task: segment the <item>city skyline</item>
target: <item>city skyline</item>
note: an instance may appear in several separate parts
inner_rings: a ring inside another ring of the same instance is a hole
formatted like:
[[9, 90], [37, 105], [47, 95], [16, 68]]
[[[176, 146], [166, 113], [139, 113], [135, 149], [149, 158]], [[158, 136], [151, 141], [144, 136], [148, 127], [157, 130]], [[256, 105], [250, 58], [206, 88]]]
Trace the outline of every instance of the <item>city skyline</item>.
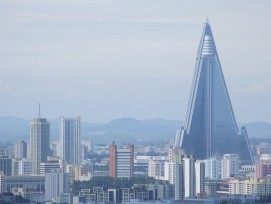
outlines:
[[0, 1], [0, 60], [1, 64], [0, 85], [0, 203], [131, 203], [271, 203], [271, 108], [271, 63], [269, 57], [271, 42], [271, 1], [240, 0], [232, 3], [227, 0], [182, 1], [178, 0], [64, 0], [30, 0], [24, 1]]
[[13, 1], [1, 2], [1, 17], [0, 24], [3, 29], [0, 35], [0, 41], [3, 46], [0, 49], [0, 57], [2, 64], [0, 82], [1, 116], [13, 116], [30, 119], [36, 116], [36, 104], [40, 102], [42, 106], [42, 114], [48, 118], [57, 118], [62, 115], [81, 116], [85, 121], [94, 122], [107, 122], [115, 118], [134, 117], [139, 119], [158, 118], [181, 120], [185, 116], [197, 45], [197, 41], [200, 36], [201, 26], [208, 15], [219, 45], [219, 50], [223, 70], [228, 82], [228, 88], [237, 117], [237, 121], [244, 122], [266, 121], [271, 122], [269, 106], [270, 102], [271, 83], [269, 77], [271, 73], [269, 57], [271, 26], [269, 22], [271, 2], [267, 1], [258, 2], [241, 0], [232, 5], [226, 1], [217, 2], [210, 0], [203, 2], [190, 1], [185, 3], [179, 1], [165, 2], [160, 0], [156, 1], [131, 1], [127, 2], [117, 1], [60, 1], [54, 2], [46, 1], [36, 2], [31, 0], [27, 2]]

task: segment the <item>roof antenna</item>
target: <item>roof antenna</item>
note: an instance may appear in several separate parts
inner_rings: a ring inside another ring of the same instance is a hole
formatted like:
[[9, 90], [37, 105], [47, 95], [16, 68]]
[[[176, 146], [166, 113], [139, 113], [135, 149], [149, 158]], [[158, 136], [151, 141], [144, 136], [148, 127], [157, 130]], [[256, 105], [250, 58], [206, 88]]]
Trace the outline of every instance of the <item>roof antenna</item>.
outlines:
[[39, 120], [41, 118], [40, 109], [40, 103], [38, 104], [39, 108], [39, 115], [38, 113]]

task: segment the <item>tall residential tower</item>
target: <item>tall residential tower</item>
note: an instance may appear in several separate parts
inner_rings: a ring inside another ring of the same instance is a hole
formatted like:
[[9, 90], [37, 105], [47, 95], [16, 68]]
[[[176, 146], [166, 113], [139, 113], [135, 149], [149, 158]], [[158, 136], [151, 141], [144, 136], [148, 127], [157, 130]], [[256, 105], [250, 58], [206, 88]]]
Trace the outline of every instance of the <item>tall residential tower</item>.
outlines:
[[20, 159], [27, 158], [27, 143], [25, 141], [21, 140], [19, 141], [17, 141], [15, 145], [15, 157], [16, 159]]
[[69, 118], [61, 117], [60, 126], [60, 146], [61, 158], [69, 164], [74, 164], [79, 165], [81, 162], [81, 141], [80, 143], [81, 122], [80, 117], [73, 118]]

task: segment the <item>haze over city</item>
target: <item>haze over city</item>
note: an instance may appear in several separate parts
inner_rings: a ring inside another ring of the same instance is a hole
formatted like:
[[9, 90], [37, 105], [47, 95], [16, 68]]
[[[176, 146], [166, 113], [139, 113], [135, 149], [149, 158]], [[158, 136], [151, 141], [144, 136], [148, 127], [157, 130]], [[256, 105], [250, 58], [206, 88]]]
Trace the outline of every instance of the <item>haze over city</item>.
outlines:
[[147, 203], [199, 203], [219, 204], [234, 203], [271, 203], [271, 63], [269, 59], [271, 43], [271, 4], [270, 0], [255, 1], [249, 0], [227, 1], [206, 0], [202, 1], [166, 0], [24, 0], [0, 1], [0, 107], [0, 203], [93, 204], [120, 203], [124, 204]]
[[271, 43], [270, 37], [271, 33], [270, 15], [271, 2], [267, 0], [259, 2], [243, 0], [234, 2], [209, 0], [203, 1], [166, 1], [158, 0], [152, 1], [138, 0], [134, 1], [100, 0], [87, 1], [83, 0], [73, 1], [37, 1], [30, 0], [26, 1], [0, 1], [0, 8], [0, 54], [1, 66], [0, 85], [1, 109], [0, 116], [13, 116], [30, 119], [38, 115], [38, 102], [42, 107], [42, 116], [49, 118], [57, 118], [61, 115], [81, 116], [83, 121], [100, 122], [106, 122], [116, 118], [133, 117], [140, 119], [159, 118], [183, 120], [185, 115], [194, 67], [196, 52], [201, 35], [203, 23], [208, 15], [212, 27], [220, 59], [236, 118], [240, 122], [271, 121], [271, 109], [269, 108], [271, 100], [271, 63], [269, 59]]

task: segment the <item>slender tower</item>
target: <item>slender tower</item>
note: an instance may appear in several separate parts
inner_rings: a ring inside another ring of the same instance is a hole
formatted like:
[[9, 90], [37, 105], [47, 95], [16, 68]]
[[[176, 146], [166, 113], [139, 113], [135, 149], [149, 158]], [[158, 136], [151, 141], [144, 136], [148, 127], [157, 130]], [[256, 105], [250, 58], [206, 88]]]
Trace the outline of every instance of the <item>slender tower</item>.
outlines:
[[50, 127], [49, 123], [46, 118], [41, 118], [40, 113], [40, 103], [39, 106], [39, 113], [38, 118], [33, 119], [30, 123], [30, 157], [32, 161], [32, 173], [35, 174], [40, 174], [40, 163], [42, 162], [46, 162], [47, 160], [47, 156], [50, 156], [50, 145], [49, 147], [50, 141]]
[[181, 133], [175, 141], [175, 146], [180, 146], [185, 149], [186, 153], [195, 155], [197, 159], [205, 159], [215, 155], [222, 155], [228, 153], [234, 153], [239, 155], [240, 159], [243, 164], [253, 164], [253, 159], [251, 152], [249, 142], [246, 130], [243, 126], [239, 132], [235, 118], [228, 92], [219, 59], [212, 32], [208, 20], [207, 20], [203, 27], [203, 31], [197, 54], [196, 62], [189, 103], [185, 122], [181, 129]]
[[61, 117], [60, 122], [60, 144], [61, 158], [69, 164], [75, 164], [79, 165], [81, 162], [81, 142], [80, 138], [81, 126], [81, 122], [80, 117], [73, 118], [69, 118]]

